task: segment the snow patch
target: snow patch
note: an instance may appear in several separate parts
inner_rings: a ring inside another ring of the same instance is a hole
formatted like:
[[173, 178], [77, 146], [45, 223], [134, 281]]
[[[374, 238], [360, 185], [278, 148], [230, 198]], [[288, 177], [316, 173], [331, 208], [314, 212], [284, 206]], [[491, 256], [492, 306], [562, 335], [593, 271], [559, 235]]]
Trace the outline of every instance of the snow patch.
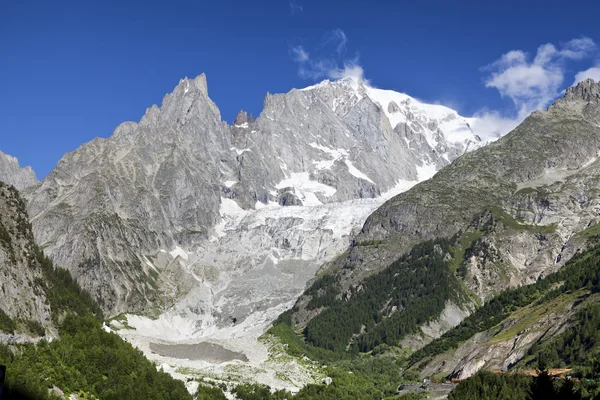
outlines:
[[178, 246], [177, 246], [169, 253], [174, 259], [178, 257], [178, 256], [185, 260], [188, 260], [188, 253], [182, 249]]
[[226, 235], [225, 231], [234, 229], [242, 218], [248, 214], [248, 212], [240, 207], [234, 200], [221, 197], [221, 200], [219, 212], [222, 220], [214, 227], [214, 229], [216, 236], [212, 236], [210, 240], [215, 242], [220, 237], [222, 237]]
[[421, 182], [429, 179], [434, 176], [437, 172], [436, 166], [433, 164], [423, 164], [422, 166], [418, 167], [417, 168], [418, 181]]
[[323, 204], [315, 194], [319, 193], [327, 197], [334, 195], [337, 190], [332, 187], [310, 179], [310, 176], [308, 172], [301, 172], [299, 173], [291, 173], [290, 177], [279, 182], [275, 187], [279, 189], [290, 187], [294, 188], [296, 196], [301, 200], [303, 205], [308, 206], [314, 206]]
[[323, 146], [318, 144], [314, 142], [312, 142], [308, 145], [312, 147], [328, 154], [333, 158], [335, 159], [339, 159], [343, 157], [347, 157], [349, 155], [348, 154], [347, 150], [343, 149], [334, 149]]
[[348, 159], [345, 159], [344, 161], [347, 167], [350, 174], [360, 179], [366, 180], [367, 181], [373, 184], [375, 184], [368, 176], [361, 171], [356, 168]]
[[408, 190], [418, 183], [420, 181], [410, 181], [400, 179], [402, 180], [397, 181], [396, 185], [387, 191], [381, 194], [381, 198], [387, 201], [388, 200]]
[[142, 255], [143, 261], [144, 259], [145, 264], [154, 270], [158, 272], [158, 270], [156, 266], [144, 255], [143, 257]]
[[313, 163], [317, 169], [321, 170], [324, 169], [331, 169], [337, 160], [343, 160], [347, 167], [350, 174], [360, 179], [362, 179], [374, 184], [375, 184], [368, 176], [354, 166], [348, 158], [350, 153], [346, 150], [341, 148], [335, 149], [323, 146], [318, 144], [314, 142], [308, 144], [314, 148], [324, 152], [332, 157], [332, 159], [328, 160], [313, 161]]
[[231, 151], [235, 151], [238, 155], [242, 155], [245, 152], [250, 151], [252, 150], [248, 148], [240, 149], [239, 149], [235, 147], [231, 147], [230, 149]]

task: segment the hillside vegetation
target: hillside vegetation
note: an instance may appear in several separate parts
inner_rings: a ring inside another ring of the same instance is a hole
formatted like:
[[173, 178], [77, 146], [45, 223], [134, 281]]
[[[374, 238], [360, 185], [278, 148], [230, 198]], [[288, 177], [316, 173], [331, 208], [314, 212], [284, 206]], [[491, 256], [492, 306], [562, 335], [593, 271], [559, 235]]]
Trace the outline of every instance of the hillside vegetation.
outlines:
[[[192, 399], [183, 382], [175, 380], [169, 375], [156, 369], [156, 365], [145, 358], [141, 352], [122, 340], [118, 335], [103, 330], [103, 315], [98, 305], [87, 291], [82, 289], [68, 271], [54, 265], [35, 244], [23, 202], [15, 189], [0, 182], [0, 205], [5, 210], [0, 227], [0, 248], [11, 256], [0, 265], [0, 270], [11, 277], [12, 282], [21, 282], [34, 288], [34, 292], [50, 310], [49, 320], [29, 320], [11, 316], [3, 309], [12, 298], [0, 304], [0, 332], [4, 332], [4, 342], [0, 342], [0, 364], [7, 366], [6, 382], [2, 399], [51, 399], [60, 390], [67, 396], [73, 392], [83, 398], [115, 400], [132, 399]], [[25, 343], [17, 343], [12, 334], [22, 339], [31, 338]], [[32, 272], [33, 280], [21, 278]]]

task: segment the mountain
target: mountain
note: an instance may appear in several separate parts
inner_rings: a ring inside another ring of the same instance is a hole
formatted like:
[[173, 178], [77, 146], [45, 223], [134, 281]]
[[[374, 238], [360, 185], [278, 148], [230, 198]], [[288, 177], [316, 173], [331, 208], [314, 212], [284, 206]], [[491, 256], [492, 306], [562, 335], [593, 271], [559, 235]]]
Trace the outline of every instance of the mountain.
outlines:
[[0, 181], [16, 187], [17, 189], [21, 190], [31, 186], [35, 185], [38, 181], [34, 172], [29, 166], [21, 168], [17, 159], [0, 151]]
[[[157, 299], [178, 297], [180, 275], [190, 276], [190, 271], [168, 270], [176, 257], [176, 247], [193, 254], [204, 243], [221, 238], [227, 218], [270, 206], [315, 206], [357, 199], [372, 199], [407, 188], [415, 182], [426, 178], [454, 158], [482, 142], [469, 128], [469, 121], [443, 106], [427, 105], [402, 94], [371, 88], [353, 79], [324, 83], [302, 90], [293, 90], [286, 94], [266, 96], [262, 113], [255, 121], [242, 111], [231, 126], [221, 121], [220, 112], [208, 96], [206, 78], [202, 75], [193, 80], [183, 79], [172, 93], [165, 96], [161, 107], [151, 106], [139, 123], [127, 122], [120, 125], [109, 139], [96, 139], [62, 158], [55, 169], [37, 186], [26, 192], [36, 237], [53, 260], [70, 269], [81, 284], [93, 293], [107, 312], [140, 311], [157, 308]], [[374, 208], [370, 207], [359, 215], [366, 216]]]
[[[547, 367], [581, 367], [592, 360], [592, 353], [597, 353], [600, 343], [595, 336], [573, 340], [574, 334], [580, 334], [581, 327], [591, 322], [596, 324], [599, 317], [597, 283], [599, 254], [598, 237], [591, 237], [591, 249], [580, 253], [558, 272], [549, 275], [533, 284], [509, 290], [493, 298], [475, 313], [467, 318], [456, 328], [449, 331], [413, 355], [412, 360], [418, 362], [423, 374], [432, 375], [442, 374], [462, 378], [470, 377], [481, 368], [504, 371], [540, 367], [537, 362], [543, 360]], [[560, 355], [545, 351], [553, 347], [559, 347]]]
[[[588, 79], [567, 90], [565, 95], [545, 111], [536, 111], [509, 134], [495, 142], [461, 156], [430, 179], [389, 200], [370, 215], [347, 251], [323, 268], [321, 274], [297, 301], [289, 316], [289, 322], [296, 328], [303, 328], [306, 339], [314, 346], [335, 351], [357, 348], [361, 351], [375, 351], [379, 345], [402, 346], [416, 351], [413, 360], [425, 376], [440, 374], [468, 377], [481, 368], [508, 368], [520, 360], [537, 340], [551, 339], [573, 324], [572, 318], [580, 309], [577, 296], [565, 295], [547, 305], [539, 297], [527, 298], [532, 283], [542, 282], [569, 262], [597, 237], [600, 167], [600, 84]], [[516, 287], [524, 287], [519, 301], [502, 310], [497, 304], [511, 294], [498, 293]], [[456, 351], [440, 346], [446, 336], [461, 339], [452, 346], [465, 342]], [[449, 352], [429, 363], [425, 357], [440, 350]], [[578, 268], [572, 266], [562, 279], [577, 276]], [[585, 289], [587, 284], [580, 282], [569, 290]], [[551, 283], [559, 286], [561, 279], [552, 278]], [[491, 320], [488, 313], [502, 311]]]
[[[25, 192], [36, 238], [53, 261], [68, 268], [79, 283], [93, 295], [107, 314], [127, 313], [129, 331], [115, 321], [113, 326], [150, 356], [173, 365], [187, 363], [165, 344], [202, 341], [223, 347], [224, 357], [247, 357], [252, 368], [264, 370], [267, 348], [257, 341], [277, 315], [291, 306], [320, 267], [345, 251], [369, 214], [387, 199], [425, 179], [462, 154], [485, 144], [471, 128], [474, 122], [443, 106], [426, 104], [401, 93], [377, 89], [355, 79], [325, 81], [311, 87], [265, 97], [263, 110], [256, 120], [241, 111], [231, 126], [222, 121], [218, 108], [209, 97], [205, 75], [181, 80], [173, 92], [165, 96], [161, 106], [150, 107], [139, 123], [123, 122], [107, 140], [98, 138], [65, 155], [43, 181]], [[294, 388], [311, 380], [301, 373], [290, 381], [281, 378], [280, 365], [268, 368], [263, 382]], [[222, 372], [229, 362], [207, 366]]]

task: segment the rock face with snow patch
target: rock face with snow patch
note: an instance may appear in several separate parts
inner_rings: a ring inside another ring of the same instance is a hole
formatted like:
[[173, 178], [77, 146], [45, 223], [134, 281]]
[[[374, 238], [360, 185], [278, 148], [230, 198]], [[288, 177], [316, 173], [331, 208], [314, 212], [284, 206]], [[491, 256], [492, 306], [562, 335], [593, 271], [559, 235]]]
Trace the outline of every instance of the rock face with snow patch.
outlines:
[[[311, 207], [359, 199], [381, 198], [382, 194], [408, 187], [432, 175], [435, 171], [481, 142], [469, 127], [469, 121], [448, 108], [424, 104], [403, 94], [376, 89], [352, 79], [323, 83], [301, 90], [266, 96], [262, 113], [256, 120], [241, 112], [230, 127], [222, 121], [218, 108], [209, 98], [205, 75], [192, 80], [183, 79], [172, 93], [165, 96], [161, 107], [151, 106], [139, 123], [127, 122], [120, 125], [109, 139], [96, 139], [65, 155], [47, 178], [26, 193], [36, 238], [55, 262], [70, 269], [84, 287], [92, 292], [106, 311], [160, 311], [191, 291], [189, 263], [172, 252], [178, 245], [187, 254], [194, 254], [211, 240], [220, 240], [229, 205], [248, 214], [265, 207]], [[266, 219], [261, 246], [278, 248], [279, 244], [268, 241], [297, 220], [290, 218], [282, 226], [279, 218]], [[217, 272], [226, 268], [215, 256], [214, 268]], [[301, 270], [302, 279], [308, 279], [310, 274]], [[362, 213], [355, 223], [362, 224]]]
[[36, 184], [38, 181], [34, 172], [29, 166], [21, 168], [17, 159], [0, 151], [0, 181], [14, 186], [19, 190], [21, 190]]

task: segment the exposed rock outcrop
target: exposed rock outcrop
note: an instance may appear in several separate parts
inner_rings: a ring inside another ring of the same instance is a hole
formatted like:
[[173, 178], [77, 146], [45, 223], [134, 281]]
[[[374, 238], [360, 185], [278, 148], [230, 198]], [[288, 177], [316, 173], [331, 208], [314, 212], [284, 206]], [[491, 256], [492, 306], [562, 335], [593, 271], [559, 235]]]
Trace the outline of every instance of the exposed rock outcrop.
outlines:
[[17, 159], [0, 151], [0, 181], [14, 186], [19, 190], [21, 190], [36, 184], [38, 181], [34, 172], [31, 167], [27, 166], [28, 167], [21, 168]]

